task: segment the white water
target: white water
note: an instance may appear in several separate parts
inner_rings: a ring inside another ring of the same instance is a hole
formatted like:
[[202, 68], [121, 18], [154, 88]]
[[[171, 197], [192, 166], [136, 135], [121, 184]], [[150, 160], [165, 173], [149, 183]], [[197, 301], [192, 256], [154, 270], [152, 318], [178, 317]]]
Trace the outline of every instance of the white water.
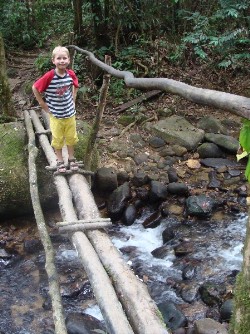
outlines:
[[[190, 233], [195, 241], [199, 244], [192, 255], [192, 259], [203, 259], [204, 267], [209, 267], [209, 274], [212, 276], [222, 272], [229, 272], [233, 270], [241, 270], [242, 261], [243, 257], [242, 252], [246, 229], [247, 215], [240, 215], [229, 223], [220, 225], [217, 225], [208, 232], [203, 231], [202, 222], [198, 231], [191, 227]], [[173, 251], [169, 252], [168, 256], [163, 259], [158, 259], [152, 256], [151, 252], [162, 245], [162, 233], [166, 226], [161, 225], [153, 229], [145, 229], [138, 219], [131, 227], [123, 226], [116, 228], [120, 231], [112, 239], [113, 244], [119, 249], [126, 247], [136, 247], [136, 251], [133, 252], [134, 258], [131, 254], [122, 256], [132, 268], [134, 263], [139, 261], [142, 265], [146, 275], [149, 275], [154, 284], [166, 283], [166, 278], [172, 275], [181, 279], [181, 274], [180, 270], [174, 268], [174, 262], [176, 258]], [[157, 302], [167, 298], [170, 301], [178, 303], [184, 302], [171, 290], [159, 290], [159, 296], [156, 295]], [[85, 312], [101, 320], [103, 319], [98, 305], [85, 310]]]

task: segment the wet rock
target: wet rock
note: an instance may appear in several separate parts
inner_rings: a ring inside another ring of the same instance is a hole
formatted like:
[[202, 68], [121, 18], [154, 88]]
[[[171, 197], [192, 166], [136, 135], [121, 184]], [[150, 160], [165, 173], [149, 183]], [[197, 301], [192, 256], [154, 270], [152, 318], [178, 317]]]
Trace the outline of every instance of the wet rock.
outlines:
[[125, 210], [123, 214], [122, 221], [124, 225], [129, 226], [133, 224], [136, 219], [137, 214], [137, 210], [135, 206], [131, 204]]
[[168, 183], [167, 189], [170, 194], [181, 196], [187, 196], [189, 192], [188, 187], [185, 183], [181, 183], [173, 182], [169, 184]]
[[197, 153], [198, 153], [200, 158], [223, 158], [225, 154], [223, 152], [216, 144], [212, 143], [211, 143], [205, 142], [207, 143], [204, 143], [197, 148]]
[[153, 136], [149, 139], [149, 143], [151, 147], [155, 148], [159, 148], [164, 146], [165, 145], [165, 141], [161, 138]]
[[173, 303], [166, 301], [167, 302], [163, 302], [157, 305], [163, 317], [164, 321], [169, 329], [174, 330], [175, 330], [181, 327], [185, 327], [187, 324], [187, 320], [183, 313], [179, 310], [176, 307]]
[[215, 171], [211, 171], [208, 173], [209, 181], [208, 188], [212, 189], [217, 188], [219, 188], [221, 184], [221, 183], [217, 178], [217, 173]]
[[182, 271], [182, 278], [185, 280], [189, 280], [194, 278], [196, 274], [196, 267], [190, 264], [189, 264], [185, 266]]
[[229, 169], [228, 171], [229, 175], [233, 177], [238, 176], [241, 174], [241, 171], [236, 169]]
[[220, 317], [222, 321], [226, 321], [229, 322], [233, 313], [233, 300], [231, 299], [227, 299], [222, 305], [220, 309]]
[[117, 175], [115, 169], [110, 167], [109, 168], [105, 167], [102, 167], [98, 169], [95, 176], [95, 186], [102, 192], [111, 192], [117, 188], [118, 186]]
[[165, 147], [161, 150], [160, 150], [159, 154], [161, 157], [174, 156], [175, 154], [175, 153], [172, 147]]
[[118, 186], [119, 186], [128, 181], [129, 181], [130, 178], [128, 173], [125, 171], [121, 171], [117, 172], [117, 178]]
[[207, 133], [211, 133], [228, 135], [228, 131], [226, 127], [217, 119], [213, 117], [209, 116], [206, 116], [204, 117], [198, 121], [197, 126], [198, 128], [202, 129]]
[[149, 197], [149, 201], [152, 203], [165, 200], [166, 199], [168, 194], [167, 187], [167, 186], [162, 183], [158, 181], [151, 181], [150, 186]]
[[194, 325], [195, 333], [198, 334], [210, 334], [215, 333], [224, 334], [228, 334], [227, 330], [226, 329], [223, 325], [218, 322], [214, 320], [209, 318], [204, 318], [206, 319], [203, 319], [195, 321]]
[[192, 253], [194, 250], [194, 244], [190, 241], [184, 241], [182, 242], [178, 245], [174, 247], [175, 255], [178, 256], [182, 256]]
[[92, 332], [98, 331], [102, 331], [106, 334], [106, 329], [100, 320], [97, 319], [90, 315], [82, 313], [72, 313], [67, 316], [66, 320], [66, 324], [67, 330], [69, 334], [88, 334]]
[[222, 134], [206, 133], [205, 136], [205, 140], [216, 144], [221, 148], [231, 154], [236, 154], [239, 146], [239, 144], [238, 140], [231, 136], [224, 135]]
[[24, 249], [26, 253], [33, 254], [38, 252], [43, 249], [43, 246], [41, 241], [37, 239], [32, 239], [30, 240], [25, 240], [24, 243]]
[[215, 206], [216, 205], [215, 200], [210, 197], [203, 194], [200, 194], [202, 195], [188, 197], [186, 201], [186, 211], [187, 215], [199, 217], [205, 217], [210, 216]]
[[162, 237], [163, 241], [164, 244], [171, 240], [175, 238], [177, 231], [176, 233], [176, 228], [174, 227], [170, 227], [166, 228], [162, 233]]
[[200, 162], [203, 165], [207, 167], [212, 167], [218, 169], [223, 167], [227, 170], [228, 169], [224, 167], [233, 167], [234, 167], [238, 165], [236, 161], [228, 160], [230, 159], [218, 158], [204, 158], [206, 159], [201, 159]]
[[120, 219], [126, 207], [127, 202], [131, 197], [131, 193], [130, 189], [129, 184], [130, 183], [126, 182], [124, 184], [115, 189], [109, 197], [107, 203], [107, 209], [108, 213], [111, 218], [112, 219], [116, 220]]
[[143, 226], [146, 228], [154, 228], [158, 226], [159, 226], [160, 223], [162, 218], [161, 213], [160, 211], [156, 211], [154, 212], [148, 217], [143, 221]]
[[177, 173], [175, 168], [171, 167], [170, 167], [167, 172], [168, 173], [169, 183], [176, 182], [178, 181], [178, 178]]
[[173, 145], [172, 148], [174, 152], [177, 157], [181, 157], [185, 155], [187, 152], [187, 148], [179, 145]]
[[131, 178], [131, 182], [134, 184], [132, 185], [139, 187], [144, 185], [148, 183], [149, 181], [149, 177], [144, 172], [140, 171], [136, 173], [135, 173], [132, 179]]
[[86, 284], [86, 283], [79, 284], [79, 282], [78, 282], [74, 281], [76, 282], [71, 282], [61, 283], [60, 288], [61, 296], [65, 298], [73, 298], [77, 297], [84, 288]]
[[151, 254], [156, 258], [164, 259], [167, 256], [171, 253], [172, 253], [172, 247], [171, 247], [168, 245], [164, 245], [162, 246], [157, 248], [152, 251]]
[[213, 307], [208, 308], [207, 313], [206, 311], [206, 316], [204, 317], [209, 318], [210, 318], [216, 321], [220, 322], [220, 314], [219, 310], [217, 306]]
[[146, 163], [148, 160], [148, 155], [144, 153], [140, 153], [136, 155], [135, 154], [134, 160], [137, 165], [140, 165]]
[[200, 287], [199, 291], [202, 299], [204, 303], [210, 306], [219, 305], [222, 303], [222, 298], [226, 291], [225, 285], [213, 283], [214, 282], [206, 282]]
[[160, 137], [168, 143], [185, 147], [188, 150], [194, 150], [203, 139], [204, 137], [204, 131], [200, 129], [196, 128], [184, 118], [180, 116], [175, 115], [159, 121], [152, 126], [152, 130], [156, 135]]
[[199, 294], [199, 287], [197, 285], [193, 284], [187, 284], [189, 285], [184, 285], [181, 290], [181, 294], [180, 292], [182, 298], [185, 302], [190, 303], [194, 302], [197, 298]]
[[149, 190], [147, 188], [139, 187], [141, 188], [137, 188], [136, 191], [137, 197], [141, 200], [145, 202], [148, 201], [149, 197]]

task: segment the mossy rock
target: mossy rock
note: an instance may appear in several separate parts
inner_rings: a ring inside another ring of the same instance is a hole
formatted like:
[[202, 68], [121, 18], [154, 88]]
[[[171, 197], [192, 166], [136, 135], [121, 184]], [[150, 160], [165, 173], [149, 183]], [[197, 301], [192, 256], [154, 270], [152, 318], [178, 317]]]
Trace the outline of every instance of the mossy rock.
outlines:
[[[23, 122], [13, 122], [11, 123], [0, 124], [1, 141], [0, 152], [0, 213], [1, 219], [15, 217], [32, 213], [33, 211], [30, 195], [29, 182], [28, 159], [28, 150], [27, 146], [28, 140], [25, 127]], [[36, 160], [38, 185], [39, 193], [41, 204], [44, 209], [58, 206], [58, 196], [53, 181], [53, 173], [46, 170], [45, 167], [47, 163], [45, 155], [40, 147], [38, 156]], [[86, 123], [78, 122], [79, 142], [76, 147], [76, 155], [77, 159], [83, 159], [87, 141], [87, 137], [90, 131], [89, 127]], [[91, 169], [94, 170], [98, 167], [98, 153], [95, 149], [93, 156]], [[39, 147], [39, 142], [37, 146]]]
[[117, 123], [123, 125], [123, 126], [127, 126], [135, 121], [135, 115], [123, 115], [119, 117], [117, 121]]

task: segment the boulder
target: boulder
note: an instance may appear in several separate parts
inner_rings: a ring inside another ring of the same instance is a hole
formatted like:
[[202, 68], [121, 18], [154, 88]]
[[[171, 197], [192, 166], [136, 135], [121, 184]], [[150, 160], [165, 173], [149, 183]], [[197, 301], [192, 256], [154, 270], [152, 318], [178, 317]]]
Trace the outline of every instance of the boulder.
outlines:
[[176, 115], [175, 115], [159, 121], [154, 125], [152, 126], [152, 130], [154, 134], [161, 138], [170, 144], [176, 144], [184, 147], [188, 150], [192, 150], [196, 149], [200, 142], [202, 142], [204, 137], [204, 130], [195, 127], [184, 118]]
[[[30, 195], [28, 160], [28, 151], [27, 146], [28, 140], [24, 123], [20, 121], [10, 123], [0, 124], [1, 141], [0, 152], [0, 213], [1, 219], [10, 218], [32, 213], [33, 211]], [[58, 206], [58, 197], [56, 189], [53, 182], [53, 172], [50, 172], [45, 169], [47, 162], [43, 152], [40, 148], [36, 161], [38, 185], [40, 201], [43, 208], [52, 208]], [[78, 128], [84, 129], [79, 132], [79, 141], [76, 147], [76, 158], [82, 160], [86, 146], [88, 133], [86, 123], [78, 122]], [[98, 161], [98, 156], [97, 151], [94, 151], [92, 169], [96, 168]]]

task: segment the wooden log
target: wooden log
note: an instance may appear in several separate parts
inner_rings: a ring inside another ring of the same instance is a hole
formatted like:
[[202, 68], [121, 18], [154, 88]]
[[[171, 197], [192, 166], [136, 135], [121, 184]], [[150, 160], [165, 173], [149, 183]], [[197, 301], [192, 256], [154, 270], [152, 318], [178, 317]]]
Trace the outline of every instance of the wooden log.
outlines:
[[63, 226], [59, 226], [59, 232], [62, 233], [67, 233], [71, 232], [71, 233], [79, 231], [83, 231], [84, 232], [88, 230], [92, 230], [106, 228], [112, 226], [112, 223], [110, 222], [97, 222], [95, 223], [90, 223], [80, 224], [82, 223], [71, 225]]
[[[77, 251], [80, 255], [83, 266], [88, 276], [96, 298], [108, 330], [110, 334], [132, 334], [134, 333], [123, 310], [120, 302], [116, 295], [116, 294], [110, 280], [90, 242], [84, 233], [80, 232], [75, 232], [71, 238], [73, 243]], [[59, 175], [54, 177], [54, 182], [58, 192], [59, 198], [59, 206], [62, 217], [65, 221], [77, 221], [77, 216], [73, 205], [71, 192], [68, 186], [66, 178]], [[52, 149], [46, 135], [39, 136], [39, 140], [49, 163], [54, 164], [56, 160], [55, 154], [50, 153]], [[31, 110], [32, 117], [31, 117], [36, 130], [41, 131], [43, 127], [34, 111]], [[101, 285], [105, 287], [105, 289], [100, 289]], [[77, 176], [83, 178], [79, 173]]]
[[[135, 333], [140, 334], [167, 334], [168, 332], [160, 316], [160, 313], [155, 303], [150, 296], [146, 287], [134, 274], [123, 259], [119, 251], [115, 248], [106, 232], [104, 231], [96, 230], [94, 231], [86, 231], [86, 235], [94, 247], [103, 265], [111, 277], [118, 296], [129, 319]], [[69, 177], [69, 184], [74, 200], [78, 214], [80, 219], [91, 219], [98, 218], [100, 215], [92, 194], [89, 188], [88, 183], [81, 175], [73, 175]]]
[[68, 222], [67, 221], [59, 222], [57, 223], [57, 227], [59, 227], [71, 225], [82, 223], [82, 224], [91, 223], [111, 222], [111, 219], [109, 218], [94, 218], [96, 219], [92, 219], [84, 220], [86, 219], [79, 220]]
[[119, 113], [120, 113], [126, 110], [132, 106], [134, 105], [142, 102], [158, 95], [161, 93], [164, 93], [160, 90], [154, 90], [145, 93], [138, 97], [119, 106], [113, 109], [114, 112]]
[[91, 171], [81, 170], [83, 169], [79, 169], [75, 171], [70, 170], [66, 170], [66, 171], [62, 173], [63, 172], [56, 171], [54, 172], [54, 176], [59, 175], [63, 175], [68, 176], [66, 175], [78, 174], [76, 173], [90, 176], [93, 176], [94, 174], [95, 173]]
[[55, 326], [55, 334], [67, 334], [67, 331], [65, 322], [59, 283], [58, 276], [55, 264], [55, 260], [53, 246], [50, 239], [46, 226], [42, 210], [41, 208], [38, 190], [36, 166], [35, 162], [38, 152], [38, 150], [35, 144], [35, 136], [29, 114], [27, 111], [24, 111], [25, 122], [29, 140], [28, 148], [29, 152], [29, 176], [30, 190], [33, 207], [37, 225], [39, 233], [45, 252], [45, 256], [46, 262], [45, 266], [48, 277], [49, 289], [49, 294], [51, 298], [54, 322]]

